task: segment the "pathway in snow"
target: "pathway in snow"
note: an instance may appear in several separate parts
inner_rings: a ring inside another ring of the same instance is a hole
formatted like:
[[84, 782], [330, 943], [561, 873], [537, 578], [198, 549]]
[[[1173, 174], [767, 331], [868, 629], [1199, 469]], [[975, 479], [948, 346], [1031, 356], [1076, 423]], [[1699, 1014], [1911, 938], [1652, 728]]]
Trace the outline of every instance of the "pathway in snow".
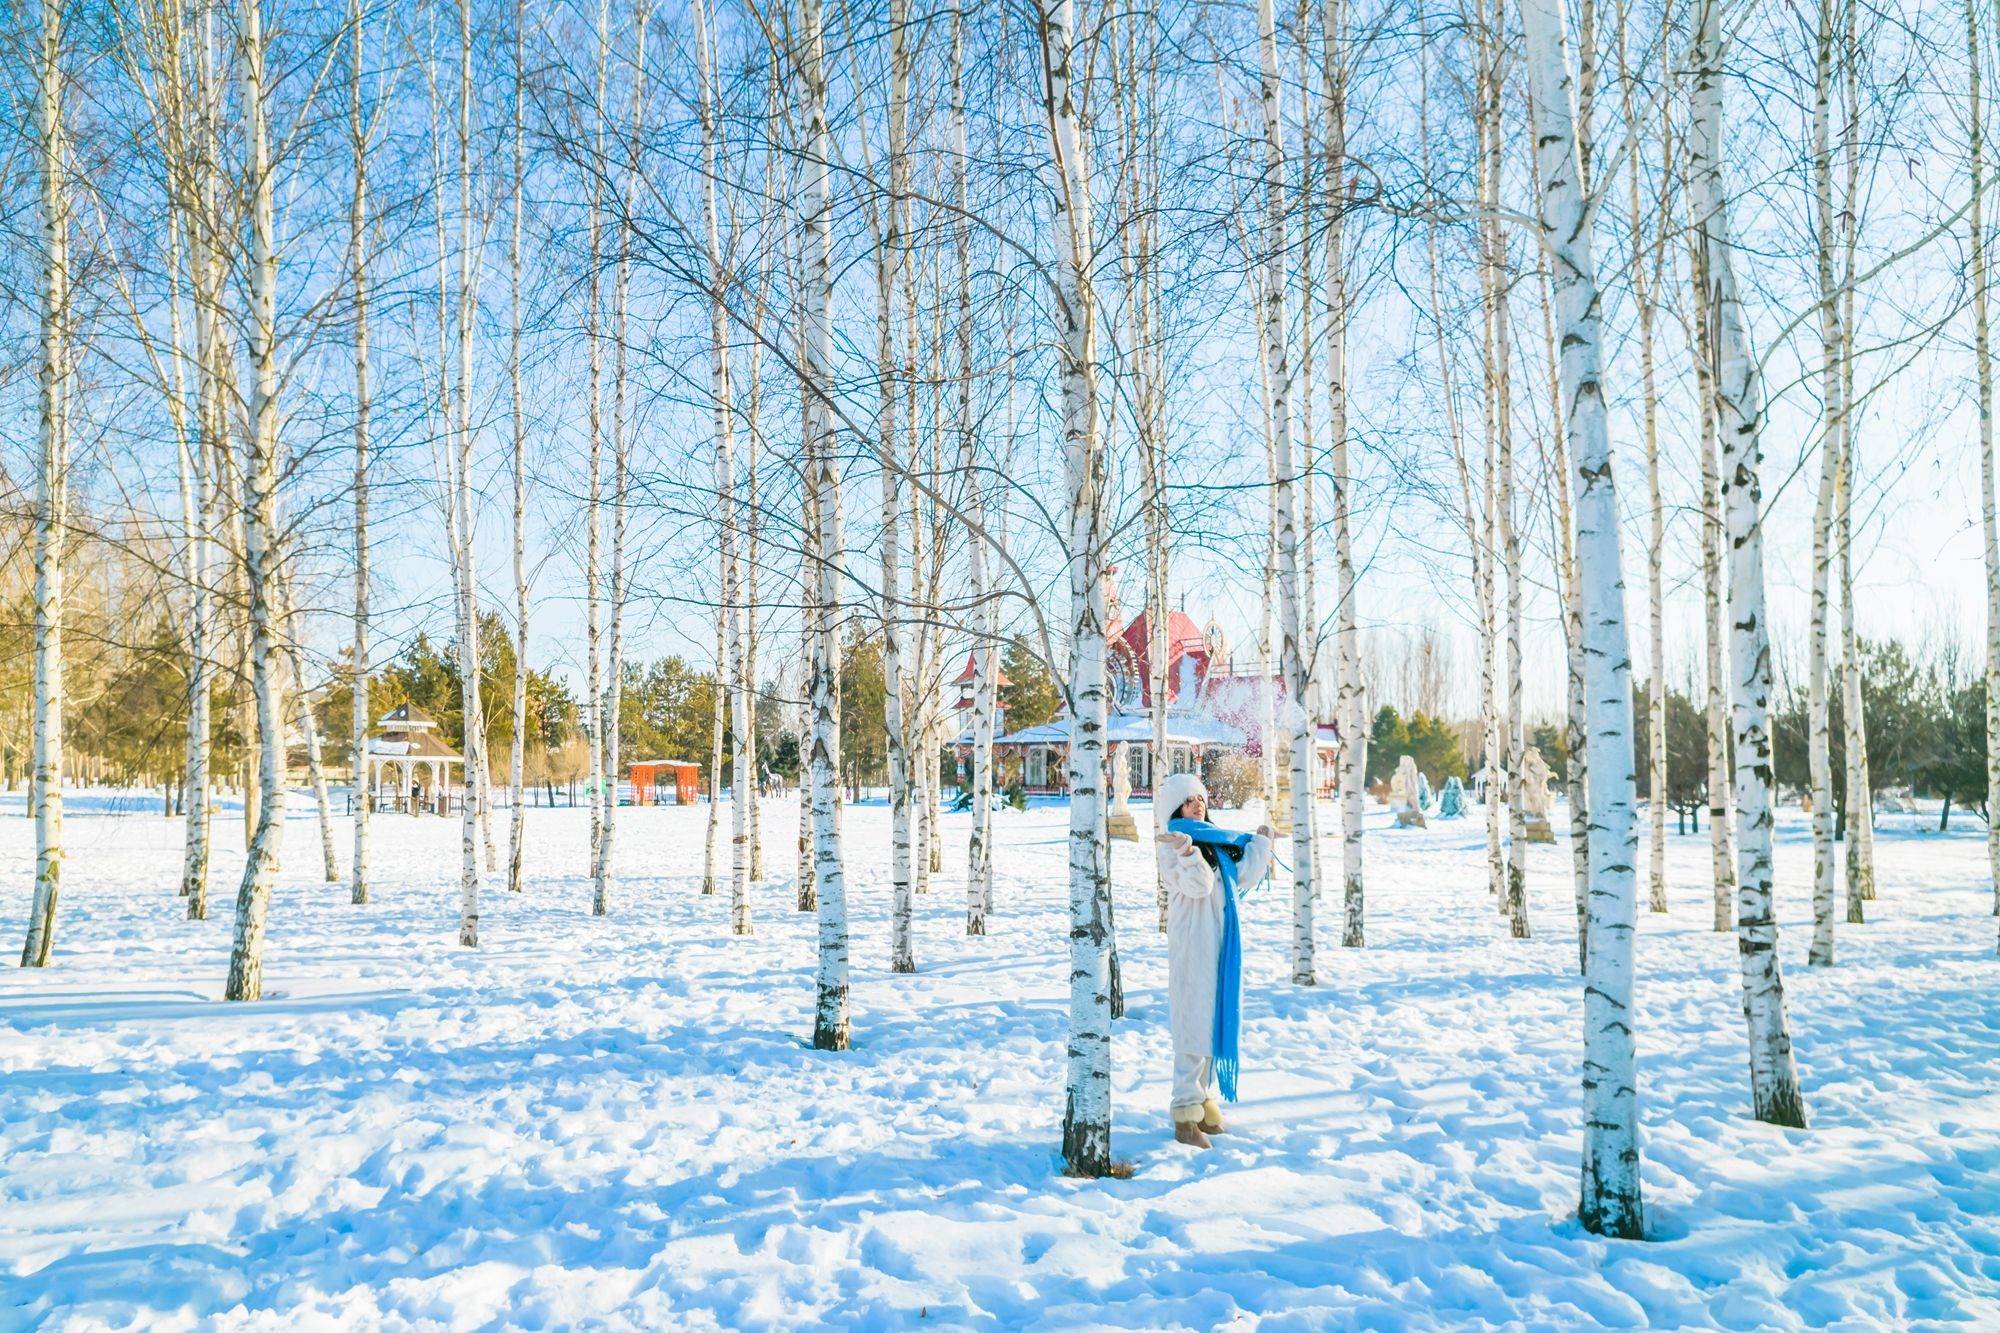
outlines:
[[[986, 939], [962, 936], [964, 816], [946, 816], [947, 868], [920, 906], [917, 976], [888, 973], [887, 812], [865, 804], [844, 815], [855, 931], [854, 1051], [809, 1051], [813, 930], [782, 881], [758, 889], [756, 938], [729, 937], [726, 895], [699, 896], [704, 812], [650, 808], [621, 812], [612, 917], [590, 917], [583, 811], [533, 812], [526, 893], [485, 892], [480, 951], [457, 948], [456, 821], [378, 817], [373, 905], [319, 882], [309, 802], [294, 807], [259, 1005], [221, 1004], [242, 825], [219, 819], [214, 921], [188, 924], [178, 897], [179, 827], [140, 799], [73, 803], [55, 967], [0, 970], [0, 1326], [357, 1324], [906, 1325], [1209, 1327], [1276, 1316], [1286, 1325], [1615, 1324], [1770, 1326], [1962, 1320], [2000, 1326], [2000, 966], [1977, 826], [1940, 836], [1885, 818], [1871, 925], [1840, 928], [1838, 968], [1806, 970], [1808, 846], [1795, 811], [1781, 828], [1779, 871], [1788, 997], [1813, 1129], [1793, 1133], [1750, 1123], [1734, 937], [1709, 932], [1706, 835], [1674, 838], [1672, 913], [1641, 919], [1639, 1008], [1646, 1193], [1654, 1243], [1605, 1243], [1575, 1226], [1580, 1010], [1567, 846], [1531, 851], [1532, 941], [1512, 941], [1486, 894], [1480, 817], [1369, 837], [1369, 949], [1339, 950], [1335, 903], [1323, 902], [1319, 988], [1288, 985], [1288, 891], [1249, 900], [1243, 1100], [1216, 1151], [1197, 1155], [1169, 1141], [1163, 968], [1145, 849], [1116, 845], [1127, 1014], [1115, 1035], [1116, 1150], [1134, 1163], [1132, 1180], [1080, 1183], [1058, 1175], [1065, 992], [1064, 811], [1001, 812], [996, 910]], [[0, 927], [26, 921], [33, 833], [13, 800], [0, 823]], [[790, 867], [793, 806], [768, 807], [771, 866]]]

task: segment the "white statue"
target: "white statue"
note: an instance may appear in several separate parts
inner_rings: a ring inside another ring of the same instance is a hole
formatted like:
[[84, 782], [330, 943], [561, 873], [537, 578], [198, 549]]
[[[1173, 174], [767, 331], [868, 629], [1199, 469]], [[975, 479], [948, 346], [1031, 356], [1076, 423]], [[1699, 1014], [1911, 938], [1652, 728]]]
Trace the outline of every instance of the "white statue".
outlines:
[[1400, 758], [1392, 783], [1391, 808], [1395, 813], [1395, 827], [1426, 827], [1420, 803], [1423, 780], [1413, 756], [1406, 754]]
[[1550, 810], [1550, 769], [1538, 748], [1531, 746], [1524, 751], [1521, 778], [1521, 796], [1523, 811], [1527, 816], [1546, 820]]

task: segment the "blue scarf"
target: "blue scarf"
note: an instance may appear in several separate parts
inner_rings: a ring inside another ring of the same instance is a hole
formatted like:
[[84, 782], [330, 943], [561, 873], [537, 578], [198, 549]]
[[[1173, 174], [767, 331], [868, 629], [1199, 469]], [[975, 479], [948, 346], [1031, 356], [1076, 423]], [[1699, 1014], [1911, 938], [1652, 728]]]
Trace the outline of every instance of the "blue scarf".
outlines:
[[1241, 1019], [1241, 939], [1236, 898], [1236, 885], [1240, 859], [1253, 841], [1253, 834], [1223, 829], [1204, 821], [1176, 817], [1169, 821], [1168, 830], [1188, 836], [1216, 870], [1221, 885], [1223, 901], [1223, 921], [1212, 1039], [1212, 1056], [1219, 1090], [1226, 1101], [1236, 1102]]

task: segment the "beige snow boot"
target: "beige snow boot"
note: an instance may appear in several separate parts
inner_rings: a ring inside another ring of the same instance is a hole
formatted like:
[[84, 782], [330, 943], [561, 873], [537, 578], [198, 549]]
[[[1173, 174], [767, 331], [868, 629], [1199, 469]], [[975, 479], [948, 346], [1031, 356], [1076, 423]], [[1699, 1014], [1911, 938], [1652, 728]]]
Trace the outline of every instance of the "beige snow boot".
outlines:
[[1216, 1135], [1229, 1132], [1222, 1119], [1219, 1106], [1212, 1098], [1203, 1103], [1203, 1116], [1197, 1127], [1206, 1135]]
[[1202, 1149], [1212, 1148], [1212, 1144], [1200, 1125], [1191, 1121], [1177, 1121], [1175, 1127], [1175, 1139], [1177, 1143]]

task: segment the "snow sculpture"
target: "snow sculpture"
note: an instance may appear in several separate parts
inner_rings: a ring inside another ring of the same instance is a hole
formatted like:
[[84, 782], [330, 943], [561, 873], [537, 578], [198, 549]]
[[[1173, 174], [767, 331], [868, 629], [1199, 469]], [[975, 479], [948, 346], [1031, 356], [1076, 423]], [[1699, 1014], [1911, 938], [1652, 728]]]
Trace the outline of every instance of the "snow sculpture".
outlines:
[[1455, 775], [1447, 778], [1440, 792], [1438, 800], [1438, 814], [1440, 818], [1453, 819], [1462, 817], [1464, 813], [1465, 794], [1461, 780]]

